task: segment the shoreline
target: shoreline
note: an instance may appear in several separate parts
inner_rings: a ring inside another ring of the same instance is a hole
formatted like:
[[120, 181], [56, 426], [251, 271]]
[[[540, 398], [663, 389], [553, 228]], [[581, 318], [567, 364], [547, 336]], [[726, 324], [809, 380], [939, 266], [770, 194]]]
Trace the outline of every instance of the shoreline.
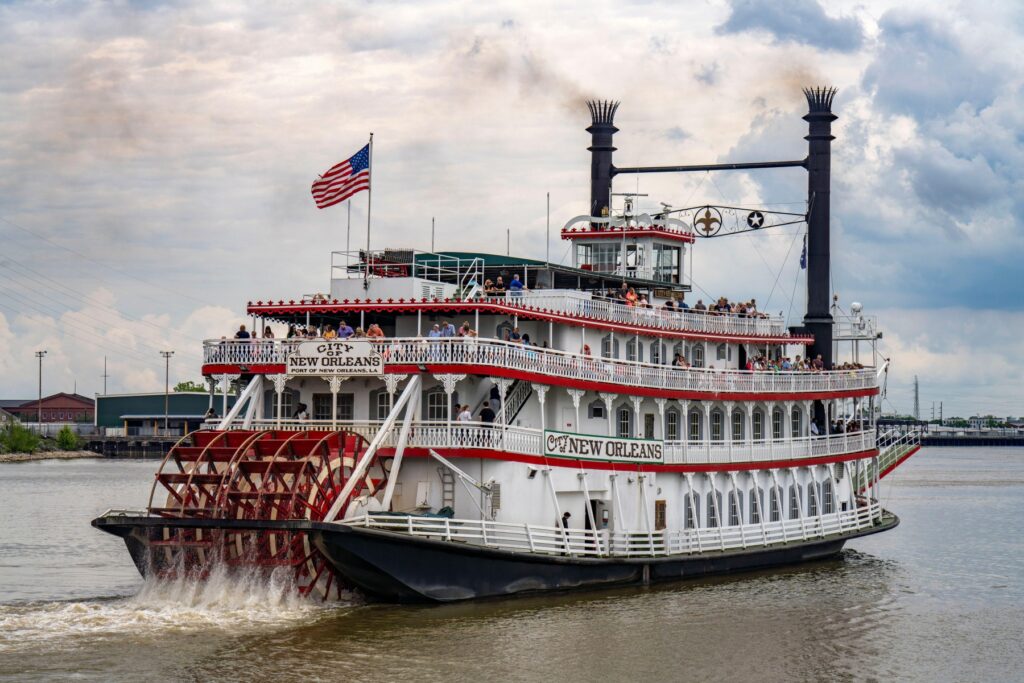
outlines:
[[28, 453], [6, 453], [0, 454], [0, 463], [10, 463], [31, 462], [54, 459], [59, 460], [65, 460], [91, 458], [102, 458], [102, 455], [91, 451], [83, 450], [76, 450], [72, 451], [55, 451]]

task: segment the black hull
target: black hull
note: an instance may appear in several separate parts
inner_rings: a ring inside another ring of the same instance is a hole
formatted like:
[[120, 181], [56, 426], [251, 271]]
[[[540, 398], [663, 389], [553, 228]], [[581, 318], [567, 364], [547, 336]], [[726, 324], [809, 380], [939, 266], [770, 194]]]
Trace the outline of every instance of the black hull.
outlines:
[[799, 542], [729, 551], [707, 551], [700, 554], [658, 558], [577, 558], [512, 552], [410, 536], [400, 533], [338, 525], [317, 525], [311, 532], [314, 542], [339, 574], [367, 594], [386, 602], [444, 602], [554, 591], [564, 591], [677, 580], [780, 566], [835, 557], [847, 540], [892, 529], [900, 523], [896, 516], [886, 513], [882, 522], [870, 528]]
[[824, 537], [763, 547], [656, 558], [579, 558], [551, 555], [536, 555], [410, 536], [406, 534], [337, 524], [298, 521], [175, 520], [140, 517], [104, 517], [93, 520], [93, 526], [123, 538], [133, 560], [143, 577], [152, 574], [161, 554], [149, 546], [153, 530], [166, 527], [300, 530], [309, 533], [312, 540], [344, 581], [379, 600], [398, 603], [440, 602], [672, 581], [793, 564], [830, 558], [838, 554], [848, 540], [892, 529], [900, 523], [896, 516], [886, 512], [881, 522], [867, 529]]

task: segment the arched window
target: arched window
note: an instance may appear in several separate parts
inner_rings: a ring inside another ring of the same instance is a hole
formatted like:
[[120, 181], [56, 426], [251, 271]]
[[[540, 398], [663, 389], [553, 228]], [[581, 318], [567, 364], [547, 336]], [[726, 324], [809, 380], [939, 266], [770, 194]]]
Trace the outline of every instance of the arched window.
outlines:
[[690, 529], [694, 529], [699, 527], [700, 494], [694, 492], [691, 497], [689, 493], [684, 495], [685, 503], [685, 513], [684, 528]]
[[633, 437], [633, 414], [632, 410], [622, 405], [617, 411], [616, 416], [617, 437]]
[[727, 359], [728, 355], [728, 344], [722, 343], [716, 346], [716, 360], [722, 361]]
[[626, 359], [629, 361], [643, 362], [643, 345], [634, 337], [627, 342]]
[[772, 439], [779, 440], [783, 438], [784, 413], [781, 408], [776, 407], [772, 412]]
[[688, 347], [682, 342], [678, 342], [673, 346], [672, 353], [672, 358], [668, 360], [674, 364], [676, 355], [681, 355], [685, 358], [687, 357]]
[[383, 421], [387, 418], [391, 410], [391, 396], [386, 390], [382, 389], [373, 394], [372, 393], [371, 412], [372, 419]]
[[618, 339], [615, 339], [611, 333], [602, 338], [601, 347], [601, 356], [604, 358], [619, 358], [619, 343]]
[[739, 442], [744, 440], [744, 419], [743, 412], [738, 409], [734, 409], [732, 416], [732, 426], [733, 442]]
[[704, 368], [704, 349], [703, 344], [694, 344], [691, 348], [691, 352], [692, 356], [691, 361], [691, 365], [696, 368]]
[[800, 519], [800, 504], [803, 488], [800, 484], [794, 484], [789, 486], [789, 519]]
[[821, 485], [822, 499], [822, 508], [824, 514], [830, 514], [835, 512], [835, 504], [833, 487], [830, 479], [826, 479]]
[[716, 408], [710, 412], [711, 426], [711, 439], [713, 442], [720, 443], [724, 441], [724, 417], [723, 413], [720, 409]]
[[743, 496], [741, 492], [737, 490], [729, 493], [729, 503], [728, 526], [738, 526], [742, 524], [744, 519], [743, 504]]
[[699, 441], [703, 439], [702, 418], [702, 413], [696, 409], [692, 409], [689, 414], [689, 422], [688, 439], [691, 441]]
[[761, 442], [765, 439], [764, 430], [764, 412], [759, 408], [753, 410], [752, 417], [752, 437], [755, 442]]
[[506, 340], [514, 328], [513, 324], [506, 320], [496, 326], [496, 338], [500, 340]]
[[819, 508], [820, 490], [816, 482], [812, 481], [807, 484], [807, 506], [808, 516], [817, 516], [819, 513]]
[[764, 511], [764, 489], [760, 487], [754, 487], [749, 493], [749, 509], [750, 523], [755, 524], [759, 524]]
[[769, 522], [777, 522], [782, 520], [782, 502], [781, 498], [782, 494], [781, 487], [777, 486], [772, 486], [770, 489], [770, 499], [769, 503], [770, 507], [769, 512]]
[[667, 355], [667, 346], [662, 342], [657, 340], [650, 343], [650, 362], [656, 364], [665, 364], [668, 362]]
[[721, 510], [722, 496], [721, 492], [712, 490], [707, 496], [707, 510], [706, 519], [708, 528], [716, 528], [720, 526], [719, 511]]
[[801, 429], [802, 423], [800, 409], [795, 406], [792, 411], [791, 420], [791, 428], [792, 436], [795, 438], [799, 437], [803, 435]]
[[666, 441], [676, 441], [680, 440], [680, 412], [674, 409], [668, 409], [665, 414], [665, 428], [664, 432]]
[[443, 421], [449, 419], [449, 410], [447, 396], [441, 387], [426, 391], [424, 399], [424, 419], [431, 421]]

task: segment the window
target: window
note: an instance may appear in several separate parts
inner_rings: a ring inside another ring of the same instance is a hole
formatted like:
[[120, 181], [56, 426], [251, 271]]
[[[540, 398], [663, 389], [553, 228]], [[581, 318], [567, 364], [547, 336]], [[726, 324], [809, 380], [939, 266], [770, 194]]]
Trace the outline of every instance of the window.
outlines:
[[782, 409], [776, 407], [772, 412], [772, 439], [779, 440], [783, 438], [783, 425], [784, 415]]
[[718, 512], [721, 505], [721, 493], [717, 491], [712, 491], [708, 493], [707, 513], [707, 528], [716, 528], [720, 526], [719, 516]]
[[727, 344], [723, 343], [716, 346], [716, 360], [722, 361], [727, 359], [728, 355]]
[[692, 357], [691, 361], [691, 365], [696, 368], [704, 368], [704, 351], [703, 344], [694, 344], [691, 348]]
[[685, 513], [684, 528], [691, 529], [699, 528], [699, 519], [698, 512], [700, 508], [700, 494], [694, 493], [685, 495]]
[[791, 431], [793, 438], [802, 436], [801, 427], [801, 417], [800, 410], [794, 407], [792, 411], [791, 420]]
[[680, 413], [672, 408], [665, 413], [665, 439], [669, 441], [678, 441], [680, 438]]
[[667, 355], [667, 347], [663, 342], [655, 341], [650, 344], [650, 362], [656, 364], [665, 364], [668, 362]]
[[626, 360], [630, 361], [643, 362], [643, 345], [634, 337], [627, 342]]
[[740, 492], [733, 490], [729, 496], [729, 505], [728, 526], [736, 526], [741, 525], [743, 521], [743, 500]]
[[676, 355], [681, 355], [685, 358], [689, 357], [688, 356], [688, 347], [683, 343], [678, 341], [673, 347], [672, 354], [672, 358], [668, 359], [670, 363], [674, 364]]
[[605, 406], [602, 401], [594, 401], [587, 405], [588, 417], [591, 419], [606, 419]]
[[619, 354], [619, 344], [618, 340], [613, 338], [614, 337], [610, 334], [602, 338], [601, 347], [601, 356], [604, 358], [618, 358]]
[[779, 522], [782, 518], [782, 514], [781, 487], [777, 486], [772, 486], [770, 489], [770, 499], [769, 503], [770, 507], [769, 514], [769, 522]]
[[514, 328], [511, 322], [507, 321], [504, 321], [496, 327], [496, 338], [500, 340], [506, 340], [511, 333]]
[[376, 420], [386, 420], [391, 410], [391, 395], [385, 390], [378, 391], [374, 398], [374, 402], [372, 412]]
[[753, 439], [756, 443], [764, 440], [764, 413], [759, 409], [755, 409], [752, 415], [752, 425]]
[[742, 411], [737, 409], [732, 412], [732, 435], [734, 441], [742, 441], [744, 438], [744, 420]]
[[716, 408], [717, 409], [712, 410], [710, 415], [711, 421], [711, 440], [714, 442], [719, 443], [723, 442], [723, 429], [724, 417], [722, 411]]
[[632, 411], [626, 407], [619, 407], [617, 414], [617, 437], [632, 437]]
[[681, 250], [679, 247], [659, 244], [654, 244], [654, 268], [653, 279], [665, 282], [676, 282], [678, 278]]
[[829, 514], [835, 512], [834, 492], [831, 480], [827, 478], [821, 485], [823, 514]]
[[644, 265], [646, 249], [643, 245], [638, 245], [635, 244], [626, 246], [626, 263], [628, 271], [634, 271], [638, 269], [642, 269]]
[[800, 501], [803, 488], [800, 484], [794, 484], [789, 487], [789, 519], [800, 519]]
[[658, 531], [665, 529], [667, 525], [667, 505], [665, 500], [656, 500], [655, 505], [654, 516], [655, 530]]
[[449, 413], [446, 395], [443, 390], [433, 390], [426, 393], [425, 400], [425, 419], [432, 421], [444, 421], [448, 419]]
[[653, 439], [655, 436], [654, 432], [655, 430], [655, 417], [653, 413], [646, 413], [644, 416], [644, 438], [649, 439]]
[[275, 392], [271, 392], [273, 404], [274, 415], [276, 415], [277, 408], [276, 401], [280, 395], [281, 407], [280, 414], [286, 418], [290, 418], [294, 413], [296, 404], [295, 400], [295, 395], [290, 391], [286, 390], [279, 395]]
[[807, 504], [808, 516], [817, 516], [819, 513], [819, 494], [818, 485], [812, 481], [807, 486]]
[[690, 411], [689, 416], [689, 428], [688, 439], [691, 441], [700, 441], [702, 438], [702, 417], [701, 412], [695, 409]]
[[764, 488], [756, 487], [749, 492], [749, 509], [750, 521], [753, 525], [761, 523], [761, 517], [763, 513], [764, 503]]

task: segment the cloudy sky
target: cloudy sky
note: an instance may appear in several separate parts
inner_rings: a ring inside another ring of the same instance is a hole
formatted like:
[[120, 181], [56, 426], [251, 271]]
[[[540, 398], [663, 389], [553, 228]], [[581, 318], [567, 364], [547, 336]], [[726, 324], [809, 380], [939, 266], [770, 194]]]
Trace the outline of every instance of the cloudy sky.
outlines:
[[[0, 398], [30, 397], [36, 391], [35, 349], [46, 348], [44, 391], [101, 391], [104, 357], [108, 359], [110, 393], [163, 388], [162, 348], [176, 350], [171, 379], [198, 379], [200, 339], [228, 333], [241, 321], [247, 300], [294, 297], [328, 288], [330, 251], [346, 246], [345, 210], [314, 208], [308, 188], [315, 175], [354, 152], [375, 132], [374, 244], [429, 249], [430, 217], [437, 216], [438, 248], [498, 251], [510, 227], [513, 252], [544, 257], [546, 192], [551, 192], [553, 225], [585, 211], [588, 202], [587, 97], [620, 99], [616, 162], [619, 166], [801, 158], [805, 155], [802, 85], [837, 85], [833, 178], [833, 281], [844, 307], [856, 299], [880, 317], [893, 367], [888, 408], [910, 411], [912, 376], [920, 376], [923, 417], [941, 400], [947, 414], [1024, 414], [1024, 68], [1024, 6], [1017, 2], [817, 2], [813, 0], [710, 0], [706, 2], [529, 2], [448, 1], [399, 3], [60, 2], [0, 4], [0, 334]], [[693, 277], [704, 293], [756, 299], [797, 322], [803, 303], [797, 228], [698, 243]], [[648, 203], [765, 205], [802, 211], [807, 176], [799, 168], [769, 172], [621, 178], [615, 188], [649, 193]], [[353, 200], [353, 232], [363, 240], [364, 196]], [[552, 241], [553, 258], [566, 256], [566, 244]]]

